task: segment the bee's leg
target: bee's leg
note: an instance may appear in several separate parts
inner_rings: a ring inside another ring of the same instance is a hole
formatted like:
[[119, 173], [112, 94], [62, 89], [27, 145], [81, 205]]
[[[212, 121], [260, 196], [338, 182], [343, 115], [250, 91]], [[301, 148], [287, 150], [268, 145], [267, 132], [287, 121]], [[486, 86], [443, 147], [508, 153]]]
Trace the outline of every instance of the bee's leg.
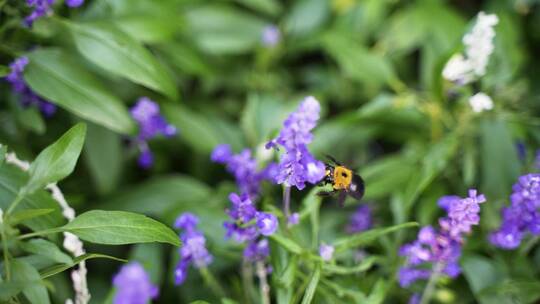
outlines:
[[347, 196], [347, 193], [345, 191], [341, 191], [339, 194], [338, 199], [338, 203], [341, 208], [343, 208], [345, 205], [345, 200]]
[[317, 194], [318, 196], [325, 197], [331, 196], [337, 191], [333, 190], [335, 191], [319, 191]]

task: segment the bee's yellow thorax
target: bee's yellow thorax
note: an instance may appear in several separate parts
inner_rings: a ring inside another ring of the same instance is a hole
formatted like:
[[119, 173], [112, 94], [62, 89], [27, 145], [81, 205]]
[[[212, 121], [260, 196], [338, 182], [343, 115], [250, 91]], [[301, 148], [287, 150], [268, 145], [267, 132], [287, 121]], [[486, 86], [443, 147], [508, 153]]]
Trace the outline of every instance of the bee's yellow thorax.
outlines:
[[353, 174], [351, 170], [345, 167], [341, 166], [338, 166], [334, 168], [334, 174], [333, 179], [334, 181], [333, 188], [337, 190], [347, 189], [350, 185], [352, 181], [352, 178]]

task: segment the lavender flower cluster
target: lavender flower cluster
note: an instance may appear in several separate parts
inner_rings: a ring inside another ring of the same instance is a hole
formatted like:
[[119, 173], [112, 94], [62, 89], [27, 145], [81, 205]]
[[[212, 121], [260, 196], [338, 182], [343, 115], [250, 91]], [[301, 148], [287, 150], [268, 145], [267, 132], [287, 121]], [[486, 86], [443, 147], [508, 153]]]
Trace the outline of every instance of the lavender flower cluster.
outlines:
[[521, 243], [524, 236], [529, 232], [534, 235], [540, 235], [540, 213], [538, 209], [540, 208], [540, 174], [527, 174], [519, 178], [516, 184], [513, 185], [513, 192], [510, 197], [511, 205], [502, 209], [502, 214], [503, 220], [499, 229], [490, 235], [490, 242], [499, 248], [512, 249], [517, 248]]
[[119, 273], [114, 276], [113, 280], [113, 284], [117, 289], [114, 299], [114, 304], [145, 304], [152, 299], [158, 298], [159, 291], [158, 287], [152, 284], [148, 275], [142, 266], [137, 262], [132, 262], [122, 267]]
[[168, 123], [160, 113], [159, 105], [155, 102], [146, 97], [141, 97], [137, 102], [130, 110], [131, 115], [139, 125], [139, 132], [136, 139], [140, 154], [138, 161], [139, 165], [143, 168], [148, 168], [152, 166], [153, 162], [153, 155], [148, 145], [148, 140], [149, 140], [159, 135], [163, 135], [167, 137], [171, 137], [177, 134], [177, 128]]
[[[24, 20], [24, 24], [29, 27], [38, 19], [44, 16], [52, 13], [52, 6], [55, 2], [55, 0], [26, 0], [26, 4], [34, 10]], [[66, 5], [72, 8], [81, 6], [84, 2], [84, 0], [66, 0]]]
[[284, 122], [284, 126], [277, 138], [267, 143], [266, 148], [277, 148], [281, 145], [286, 151], [281, 155], [278, 167], [278, 173], [275, 179], [278, 184], [284, 184], [288, 187], [296, 186], [301, 191], [305, 186], [306, 182], [315, 184], [321, 180], [325, 174], [325, 167], [324, 163], [315, 159], [309, 151], [307, 145], [314, 139], [311, 130], [315, 127], [320, 114], [320, 106], [318, 101], [314, 97], [310, 96], [304, 99], [296, 111], [291, 114]]
[[208, 251], [206, 247], [206, 240], [202, 232], [196, 229], [199, 221], [198, 217], [190, 213], [187, 212], [180, 215], [176, 220], [174, 224], [175, 228], [182, 229], [183, 231], [180, 237], [184, 245], [179, 249], [180, 259], [175, 269], [175, 284], [179, 285], [183, 283], [187, 277], [188, 269], [190, 264], [197, 268], [202, 268], [207, 266], [213, 261], [213, 256]]
[[259, 170], [258, 169], [257, 161], [253, 158], [250, 149], [244, 149], [241, 153], [234, 155], [229, 144], [223, 144], [217, 146], [212, 153], [211, 160], [217, 163], [226, 165], [227, 171], [234, 175], [238, 187], [241, 194], [246, 194], [253, 200], [257, 198], [261, 189], [261, 182], [264, 180], [273, 180], [276, 174], [277, 165], [273, 163], [268, 164], [265, 169]]
[[19, 95], [21, 105], [24, 107], [35, 106], [47, 117], [51, 116], [55, 113], [57, 109], [55, 105], [47, 101], [40, 97], [34, 92], [30, 88], [27, 84], [23, 77], [23, 73], [26, 66], [29, 62], [28, 58], [23, 56], [18, 58], [13, 62], [9, 65], [10, 69], [10, 73], [6, 77], [7, 82], [9, 82], [11, 86], [13, 91]]
[[255, 261], [264, 260], [269, 254], [269, 250], [268, 241], [263, 237], [271, 235], [278, 229], [278, 222], [276, 216], [270, 213], [261, 212], [257, 210], [249, 196], [245, 194], [241, 195], [233, 193], [228, 196], [233, 206], [227, 212], [232, 220], [224, 223], [227, 238], [232, 238], [238, 242], [242, 243], [247, 242], [248, 244], [245, 249], [243, 255], [246, 260], [251, 261]]
[[[400, 269], [398, 274], [401, 287], [408, 287], [416, 281], [422, 279], [427, 279], [432, 275], [434, 271], [440, 271], [453, 278], [459, 275], [461, 271], [458, 262], [465, 235], [470, 233], [473, 225], [478, 225], [479, 221], [480, 204], [486, 201], [484, 194], [477, 195], [477, 190], [469, 190], [469, 196], [465, 198], [461, 198], [454, 196], [442, 197], [439, 204], [447, 213], [447, 217], [439, 218], [439, 223], [440, 227], [439, 232], [430, 226], [423, 227], [419, 232], [417, 240], [401, 247], [400, 251], [400, 255], [406, 257], [406, 265]], [[432, 266], [425, 267], [430, 264]]]

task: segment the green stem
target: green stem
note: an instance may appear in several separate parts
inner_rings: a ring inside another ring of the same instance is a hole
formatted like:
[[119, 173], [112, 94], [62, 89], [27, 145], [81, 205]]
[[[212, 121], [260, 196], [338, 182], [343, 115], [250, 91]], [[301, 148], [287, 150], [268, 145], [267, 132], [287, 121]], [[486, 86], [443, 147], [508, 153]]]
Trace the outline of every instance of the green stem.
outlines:
[[522, 256], [526, 256], [533, 247], [537, 244], [540, 239], [540, 236], [536, 236], [528, 240], [524, 247], [520, 250], [520, 255]]
[[65, 231], [66, 230], [60, 229], [63, 227], [57, 227], [59, 228], [55, 228], [39, 231], [34, 232], [21, 235], [20, 235], [16, 238], [20, 240], [38, 236], [40, 236], [50, 234], [57, 233]]
[[289, 186], [284, 186], [283, 195], [283, 204], [285, 217], [285, 221], [288, 222], [290, 215], [290, 203], [291, 187]]
[[9, 252], [8, 248], [7, 237], [4, 226], [2, 226], [1, 229], [2, 242], [3, 248], [4, 262], [4, 266], [6, 273], [6, 277], [7, 281], [11, 281], [11, 272], [9, 258]]
[[5, 218], [6, 217], [12, 213], [20, 202], [21, 202], [24, 197], [24, 195], [19, 192], [13, 201], [10, 205], [6, 212]]
[[261, 303], [264, 304], [270, 304], [270, 287], [267, 281], [267, 273], [266, 268], [263, 261], [257, 261], [256, 265], [257, 269], [257, 275], [259, 279], [260, 290], [261, 296]]
[[210, 289], [217, 295], [221, 298], [225, 297], [225, 293], [223, 288], [208, 269], [207, 267], [201, 267], [199, 270], [205, 282]]
[[428, 304], [431, 300], [433, 293], [435, 290], [435, 286], [440, 276], [444, 266], [442, 263], [436, 263], [433, 268], [433, 272], [425, 288], [420, 301], [420, 304]]

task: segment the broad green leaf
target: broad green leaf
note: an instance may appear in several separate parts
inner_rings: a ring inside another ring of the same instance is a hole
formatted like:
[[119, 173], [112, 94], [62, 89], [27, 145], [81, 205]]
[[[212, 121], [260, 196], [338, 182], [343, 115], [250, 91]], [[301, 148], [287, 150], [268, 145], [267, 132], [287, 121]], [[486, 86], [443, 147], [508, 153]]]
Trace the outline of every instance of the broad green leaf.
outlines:
[[180, 241], [175, 232], [163, 224], [146, 216], [134, 213], [119, 211], [113, 211], [93, 210], [84, 213], [78, 216], [72, 221], [60, 228], [63, 231], [68, 231], [87, 241], [100, 244], [117, 245], [137, 243], [156, 242], [168, 243], [176, 246], [180, 246]]
[[496, 298], [502, 302], [505, 300], [509, 301], [513, 301], [517, 303], [537, 303], [537, 300], [540, 299], [540, 281], [508, 281], [506, 282], [502, 282], [493, 286], [485, 288], [479, 292], [478, 296], [481, 298], [487, 297], [490, 298]]
[[134, 246], [130, 254], [129, 261], [136, 261], [140, 262], [148, 273], [150, 277], [151, 282], [157, 283], [159, 286], [162, 279], [164, 270], [164, 261], [163, 248], [160, 244], [154, 243], [145, 243], [141, 244], [138, 244]]
[[117, 209], [141, 213], [161, 216], [168, 212], [172, 209], [179, 205], [190, 205], [199, 204], [209, 200], [211, 192], [211, 190], [207, 185], [192, 177], [179, 175], [164, 176], [156, 177], [118, 193], [99, 207], [106, 209]]
[[160, 92], [164, 94], [174, 101], [178, 98], [177, 88], [169, 73], [146, 48], [129, 35], [123, 32], [113, 25], [106, 23], [83, 23], [64, 22], [72, 35], [79, 51], [85, 58], [104, 69], [112, 73], [126, 78], [136, 83]]
[[170, 42], [159, 44], [157, 47], [165, 56], [171, 64], [183, 74], [191, 74], [203, 77], [208, 77], [215, 71], [210, 61], [209, 63], [207, 57], [191, 45], [178, 42]]
[[15, 114], [18, 121], [21, 125], [35, 133], [40, 135], [44, 133], [46, 129], [45, 121], [37, 107], [31, 107], [27, 108], [15, 107]]
[[303, 252], [303, 248], [298, 244], [294, 241], [281, 235], [276, 233], [276, 234], [271, 235], [270, 238], [289, 251], [296, 254], [300, 254]]
[[461, 263], [464, 275], [467, 280], [470, 287], [476, 298], [479, 302], [484, 304], [491, 303], [510, 303], [508, 298], [504, 299], [499, 295], [493, 294], [480, 294], [481, 291], [487, 288], [500, 284], [505, 279], [503, 273], [494, 265], [493, 261], [487, 258], [475, 255], [473, 256], [468, 256], [463, 259]]
[[384, 279], [379, 279], [376, 283], [371, 292], [365, 303], [372, 304], [379, 304], [383, 303], [387, 290], [389, 287], [387, 283]]
[[278, 280], [279, 284], [288, 289], [293, 287], [294, 281], [295, 278], [298, 265], [298, 256], [294, 255], [292, 256], [291, 256], [288, 263], [286, 267], [283, 271]]
[[246, 6], [262, 13], [263, 13], [274, 16], [281, 12], [282, 10], [282, 6], [279, 1], [275, 0], [235, 0], [238, 2]]
[[61, 251], [54, 243], [47, 241], [43, 239], [32, 239], [26, 242], [21, 242], [20, 246], [26, 252], [44, 256], [58, 263], [70, 264], [74, 262], [71, 257], [67, 254]]
[[100, 194], [107, 194], [117, 187], [120, 177], [124, 158], [122, 148], [122, 144], [120, 136], [98, 125], [89, 123], [84, 150], [83, 157], [88, 167], [94, 181], [97, 189]]
[[307, 304], [311, 303], [314, 297], [319, 281], [321, 274], [321, 266], [322, 265], [319, 264], [315, 265], [315, 271], [314, 269], [312, 276], [311, 274], [311, 279], [308, 285], [305, 293], [301, 303], [303, 304]]
[[364, 179], [367, 186], [365, 195], [366, 199], [374, 199], [389, 195], [395, 191], [395, 189], [402, 189], [409, 180], [410, 176], [415, 172], [416, 168], [413, 159], [407, 155], [396, 155], [388, 154], [388, 155], [374, 161], [359, 169], [359, 172]]
[[30, 178], [27, 184], [21, 189], [21, 193], [28, 194], [32, 193], [44, 187], [50, 183], [56, 182], [68, 176], [73, 170], [83, 146], [86, 132], [86, 125], [82, 124], [78, 124], [69, 130], [55, 142], [40, 153], [30, 167], [29, 172]]
[[346, 275], [364, 272], [370, 269], [380, 258], [374, 256], [370, 256], [363, 260], [357, 265], [352, 267], [348, 267], [331, 264], [323, 264], [323, 272], [326, 274], [332, 275], [330, 274]]
[[7, 151], [7, 146], [3, 145], [0, 144], [0, 167], [4, 163]]
[[72, 263], [66, 264], [56, 265], [48, 268], [42, 271], [40, 275], [42, 279], [45, 279], [59, 273], [71, 268], [88, 259], [101, 258], [114, 260], [122, 262], [127, 262], [126, 260], [107, 255], [103, 254], [87, 253], [77, 257], [73, 259]]
[[284, 22], [285, 31], [287, 35], [298, 36], [304, 36], [312, 33], [320, 27], [321, 27], [330, 15], [330, 10], [329, 1], [323, 0], [300, 0], [294, 2], [294, 4], [285, 17]]
[[242, 128], [249, 140], [249, 142], [255, 145], [269, 140], [272, 132], [279, 129], [289, 113], [293, 110], [290, 105], [279, 102], [277, 98], [267, 95], [252, 94], [248, 96], [247, 106], [245, 106], [242, 114], [241, 123]]
[[260, 43], [261, 34], [266, 22], [258, 18], [240, 10], [233, 9], [232, 7], [223, 5], [202, 5], [189, 10], [186, 14], [187, 22], [193, 38], [198, 46], [207, 53], [219, 55], [234, 54], [244, 53], [252, 49]]
[[341, 238], [335, 241], [334, 245], [336, 252], [340, 252], [352, 248], [368, 245], [385, 235], [394, 232], [407, 228], [416, 227], [419, 225], [415, 222], [409, 222], [403, 224], [392, 226], [385, 228], [378, 228], [365, 231], [358, 234], [347, 237]]
[[30, 62], [25, 68], [25, 79], [29, 85], [37, 94], [82, 118], [87, 119], [117, 132], [131, 134], [135, 132], [135, 125], [129, 115], [127, 109], [118, 98], [113, 95], [91, 74], [67, 52], [56, 49], [39, 49], [28, 54]]
[[[17, 260], [13, 260], [11, 263], [11, 269], [13, 276], [13, 280], [22, 282], [35, 281], [41, 281], [39, 273], [35, 268], [28, 264], [24, 262]], [[27, 286], [22, 289], [22, 292], [27, 299], [33, 304], [49, 304], [50, 302], [47, 290], [41, 282], [38, 282]]]
[[[61, 213], [58, 203], [52, 199], [50, 194], [44, 190], [39, 190], [32, 194], [25, 196], [19, 205], [11, 215], [11, 220], [15, 215], [15, 220], [18, 216], [35, 215], [33, 210], [41, 210], [48, 209], [53, 210], [52, 212], [41, 216], [22, 219], [21, 223], [34, 231], [40, 231], [63, 225], [66, 222]], [[28, 177], [26, 173], [10, 165], [4, 165], [0, 167], [0, 208], [6, 210], [17, 194], [20, 188], [26, 184]], [[26, 213], [27, 210], [31, 213]], [[41, 213], [41, 211], [36, 212]]]
[[113, 22], [123, 31], [135, 39], [141, 42], [150, 44], [170, 41], [179, 30], [182, 22], [178, 20], [178, 15], [172, 12], [169, 14], [156, 14], [152, 13], [148, 14], [132, 14], [115, 17]]
[[36, 281], [11, 281], [9, 282], [0, 282], [0, 301], [7, 301], [18, 294], [25, 288], [30, 285], [36, 284], [40, 283]]

